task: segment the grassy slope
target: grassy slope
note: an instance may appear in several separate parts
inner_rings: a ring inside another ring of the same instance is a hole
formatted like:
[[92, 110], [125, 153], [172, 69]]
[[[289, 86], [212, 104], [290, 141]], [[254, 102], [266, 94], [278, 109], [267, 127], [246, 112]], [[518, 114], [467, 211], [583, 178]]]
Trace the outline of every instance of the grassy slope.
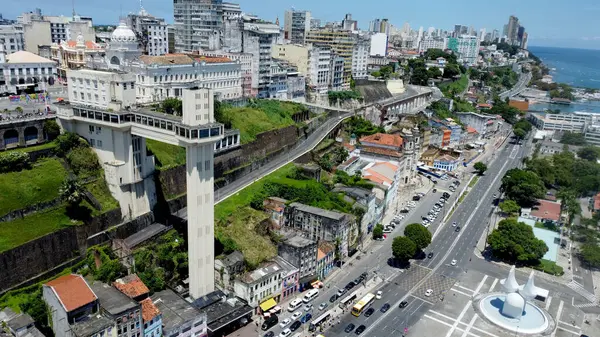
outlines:
[[90, 193], [91, 192], [101, 205], [102, 209], [99, 211], [94, 210], [93, 216], [119, 207], [119, 203], [112, 195], [104, 179], [103, 172], [101, 178], [100, 178], [93, 182], [89, 183], [84, 186]]
[[52, 149], [56, 147], [56, 143], [54, 142], [47, 142], [47, 143], [36, 145], [31, 146], [23, 148], [18, 148], [7, 150], [4, 152], [0, 152], [1, 153], [6, 153], [15, 151], [20, 152], [26, 152], [26, 153], [35, 151], [40, 150], [48, 149]]
[[[296, 103], [261, 100], [246, 107], [235, 107], [225, 106], [223, 113], [226, 119], [231, 120], [232, 128], [240, 130], [240, 140], [243, 145], [256, 139], [256, 136], [260, 133], [293, 125], [296, 123], [290, 117], [295, 113], [301, 110], [302, 106]], [[164, 169], [185, 164], [185, 149], [181, 147], [151, 140], [147, 140], [147, 146], [154, 154], [160, 165], [157, 164], [157, 168]]]
[[468, 79], [466, 74], [463, 74], [460, 79], [456, 80], [457, 81], [443, 83], [439, 85], [440, 90], [445, 94], [449, 94], [452, 89], [458, 94], [458, 93], [462, 93], [466, 88], [468, 84]]
[[58, 159], [52, 158], [38, 160], [34, 165], [32, 169], [19, 172], [15, 172], [0, 174], [0, 184], [2, 191], [0, 194], [0, 215], [31, 205], [41, 202], [52, 200], [58, 196], [58, 190], [66, 176], [66, 172]]
[[42, 236], [60, 229], [78, 223], [72, 221], [65, 213], [64, 206], [52, 209], [30, 215], [22, 219], [0, 223], [0, 252], [10, 249]]

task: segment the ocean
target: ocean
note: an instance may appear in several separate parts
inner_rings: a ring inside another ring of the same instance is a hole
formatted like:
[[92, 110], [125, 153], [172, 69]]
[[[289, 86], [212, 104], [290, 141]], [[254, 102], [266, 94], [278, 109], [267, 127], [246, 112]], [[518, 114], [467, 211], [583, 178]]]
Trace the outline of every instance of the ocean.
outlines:
[[[600, 50], [577, 49], [571, 48], [541, 47], [530, 46], [528, 50], [541, 59], [543, 63], [551, 69], [550, 73], [553, 77], [554, 81], [568, 84], [575, 87], [580, 87], [600, 89]], [[559, 109], [563, 112], [572, 112], [576, 111], [595, 112], [600, 113], [600, 101], [588, 101], [586, 102], [574, 102], [570, 105], [540, 104], [531, 105], [532, 110]]]
[[531, 46], [528, 50], [541, 59], [543, 63], [551, 69], [550, 73], [553, 77], [554, 81], [568, 84], [575, 87], [580, 87], [600, 89], [600, 50], [547, 47], [537, 47]]

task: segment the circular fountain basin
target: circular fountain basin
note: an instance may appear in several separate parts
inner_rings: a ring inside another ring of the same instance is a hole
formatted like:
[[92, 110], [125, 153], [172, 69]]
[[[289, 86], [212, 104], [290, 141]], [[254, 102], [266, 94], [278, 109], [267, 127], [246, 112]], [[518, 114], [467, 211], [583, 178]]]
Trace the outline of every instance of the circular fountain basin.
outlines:
[[490, 294], [485, 294], [479, 301], [478, 305], [480, 313], [489, 321], [507, 330], [524, 334], [541, 334], [549, 328], [550, 322], [547, 312], [526, 301], [524, 310], [520, 318], [512, 318], [507, 316], [502, 313], [502, 309], [506, 299], [506, 294], [500, 293], [492, 293]]

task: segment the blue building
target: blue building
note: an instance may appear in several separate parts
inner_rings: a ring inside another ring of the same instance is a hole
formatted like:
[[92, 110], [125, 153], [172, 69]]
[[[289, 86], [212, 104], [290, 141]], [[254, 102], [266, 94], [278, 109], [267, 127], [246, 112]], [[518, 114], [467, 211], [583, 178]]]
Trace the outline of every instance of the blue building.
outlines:
[[335, 251], [335, 247], [332, 243], [322, 240], [318, 242], [317, 259], [317, 275], [319, 280], [324, 280], [330, 274], [334, 267], [334, 261], [335, 257], [334, 253]]
[[434, 164], [433, 167], [440, 170], [444, 170], [450, 172], [456, 169], [460, 164], [460, 160], [459, 158], [455, 158], [449, 155], [444, 155], [434, 160]]

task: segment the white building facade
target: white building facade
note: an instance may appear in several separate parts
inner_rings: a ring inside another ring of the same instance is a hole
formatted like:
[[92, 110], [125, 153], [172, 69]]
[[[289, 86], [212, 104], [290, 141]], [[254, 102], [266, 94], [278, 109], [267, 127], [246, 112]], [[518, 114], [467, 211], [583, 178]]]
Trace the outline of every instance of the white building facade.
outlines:
[[139, 61], [131, 66], [131, 71], [136, 74], [136, 95], [138, 102], [144, 103], [161, 101], [169, 97], [181, 98], [183, 89], [200, 86], [213, 89], [220, 99], [240, 99], [243, 95], [241, 65], [239, 61], [233, 61], [224, 57], [209, 57], [190, 54], [172, 54], [163, 56], [140, 56]]
[[387, 54], [387, 46], [388, 38], [387, 34], [383, 33], [376, 33], [371, 36], [370, 41], [370, 51], [369, 55], [372, 56], [378, 56], [385, 57]]
[[4, 45], [4, 52], [8, 54], [23, 50], [24, 50], [24, 38], [22, 29], [16, 25], [0, 25], [0, 43]]
[[331, 49], [324, 47], [318, 47], [313, 45], [309, 50], [308, 73], [307, 78], [308, 84], [312, 90], [323, 95], [328, 91], [331, 78], [331, 72], [332, 54]]
[[23, 50], [6, 56], [6, 61], [0, 65], [5, 83], [4, 85], [0, 85], [0, 93], [18, 94], [25, 90], [45, 90], [54, 84], [57, 64], [53, 61]]
[[367, 71], [369, 55], [370, 47], [370, 40], [359, 38], [359, 39], [353, 48], [352, 59], [352, 75], [354, 79], [364, 79], [368, 77], [368, 73]]

